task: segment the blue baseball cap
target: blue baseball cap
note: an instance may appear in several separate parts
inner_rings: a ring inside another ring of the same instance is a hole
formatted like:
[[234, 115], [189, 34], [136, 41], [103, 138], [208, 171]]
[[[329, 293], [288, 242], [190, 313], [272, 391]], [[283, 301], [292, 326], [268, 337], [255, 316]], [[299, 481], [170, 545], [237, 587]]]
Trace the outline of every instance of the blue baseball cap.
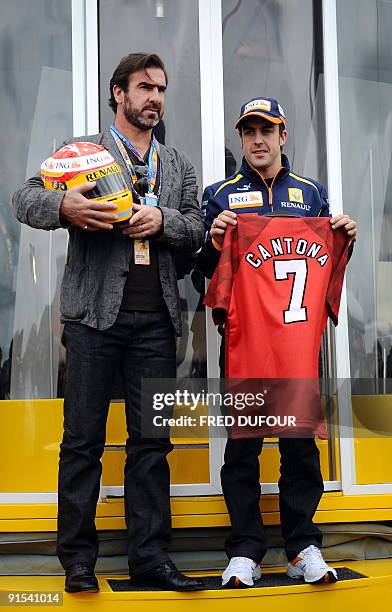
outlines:
[[238, 128], [239, 124], [246, 118], [254, 116], [261, 117], [273, 123], [277, 124], [281, 123], [286, 124], [286, 118], [283, 109], [276, 99], [259, 97], [251, 100], [241, 106], [240, 115], [234, 127]]

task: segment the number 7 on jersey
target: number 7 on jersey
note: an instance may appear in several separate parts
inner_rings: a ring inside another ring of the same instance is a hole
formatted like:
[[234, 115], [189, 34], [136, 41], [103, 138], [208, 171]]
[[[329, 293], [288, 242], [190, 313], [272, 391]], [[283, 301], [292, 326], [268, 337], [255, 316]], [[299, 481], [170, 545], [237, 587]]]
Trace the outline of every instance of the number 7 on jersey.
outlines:
[[290, 275], [294, 275], [290, 300], [288, 309], [284, 311], [284, 323], [287, 324], [296, 322], [307, 321], [307, 309], [303, 304], [303, 300], [306, 287], [307, 275], [308, 272], [306, 259], [291, 259], [289, 260], [274, 260], [274, 272], [276, 281], [288, 280]]

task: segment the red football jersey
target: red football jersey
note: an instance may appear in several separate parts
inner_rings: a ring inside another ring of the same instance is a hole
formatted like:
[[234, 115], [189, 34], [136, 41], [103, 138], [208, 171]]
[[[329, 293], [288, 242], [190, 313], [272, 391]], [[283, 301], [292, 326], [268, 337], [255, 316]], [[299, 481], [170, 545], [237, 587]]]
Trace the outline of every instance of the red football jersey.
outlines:
[[[321, 339], [329, 315], [337, 325], [340, 298], [348, 252], [348, 237], [343, 230], [332, 230], [329, 218], [302, 218], [270, 217], [247, 214], [237, 216], [237, 225], [228, 227], [220, 259], [203, 303], [212, 308], [215, 323], [225, 323], [225, 358], [226, 378], [235, 379], [275, 378], [284, 379], [318, 379], [318, 361]], [[297, 383], [297, 398], [295, 414], [300, 410], [305, 424], [307, 408], [303, 405], [307, 392]], [[323, 425], [314, 431], [323, 437], [325, 432]]]

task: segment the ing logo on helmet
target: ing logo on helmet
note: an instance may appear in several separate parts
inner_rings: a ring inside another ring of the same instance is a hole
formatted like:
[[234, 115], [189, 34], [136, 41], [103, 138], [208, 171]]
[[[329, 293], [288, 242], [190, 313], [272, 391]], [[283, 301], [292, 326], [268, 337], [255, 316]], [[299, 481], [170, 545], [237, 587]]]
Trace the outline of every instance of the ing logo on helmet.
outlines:
[[45, 188], [49, 190], [64, 191], [81, 184], [95, 181], [95, 186], [83, 194], [87, 199], [114, 203], [118, 206], [116, 212], [118, 216], [117, 223], [132, 217], [132, 194], [123, 175], [121, 166], [117, 163], [113, 157], [102, 145], [86, 142], [79, 142], [66, 145], [57, 151], [41, 164], [41, 176]]

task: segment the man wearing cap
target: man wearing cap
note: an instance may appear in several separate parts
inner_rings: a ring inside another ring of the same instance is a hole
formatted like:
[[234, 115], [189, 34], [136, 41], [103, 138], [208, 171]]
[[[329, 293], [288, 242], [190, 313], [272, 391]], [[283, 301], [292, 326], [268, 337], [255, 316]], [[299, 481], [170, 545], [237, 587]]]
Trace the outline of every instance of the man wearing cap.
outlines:
[[[251, 100], [242, 106], [235, 128], [239, 131], [244, 156], [239, 172], [231, 177], [207, 187], [203, 195], [203, 208], [208, 239], [199, 256], [199, 267], [207, 278], [211, 278], [220, 256], [227, 226], [236, 224], [236, 215], [244, 213], [269, 214], [273, 212], [310, 217], [330, 217], [330, 212], [326, 188], [317, 181], [300, 176], [291, 171], [288, 157], [281, 152], [288, 136], [284, 111], [276, 99], [259, 97]], [[281, 472], [279, 483], [280, 517], [288, 562], [288, 575], [294, 578], [301, 578], [310, 583], [336, 582], [336, 570], [326, 564], [320, 552], [322, 533], [312, 521], [323, 492], [323, 481], [320, 468], [319, 452], [314, 438], [280, 438]], [[226, 544], [226, 551], [230, 561], [222, 577], [223, 587], [249, 587], [261, 576], [260, 563], [267, 549], [267, 542], [259, 507], [260, 495], [259, 457], [264, 442], [260, 438], [228, 438], [221, 475], [223, 493], [230, 516], [232, 529]], [[356, 223], [346, 215], [340, 214], [330, 219], [332, 229], [342, 228], [353, 241], [356, 235]]]

